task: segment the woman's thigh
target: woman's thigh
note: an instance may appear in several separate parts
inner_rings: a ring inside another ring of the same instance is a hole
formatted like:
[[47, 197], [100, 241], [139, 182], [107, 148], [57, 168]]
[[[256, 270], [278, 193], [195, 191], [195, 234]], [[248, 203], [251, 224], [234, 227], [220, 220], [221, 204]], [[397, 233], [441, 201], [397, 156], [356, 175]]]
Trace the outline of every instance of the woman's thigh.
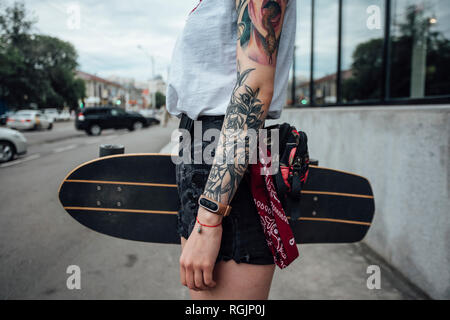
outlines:
[[[217, 285], [214, 288], [203, 291], [198, 291], [190, 290], [190, 295], [193, 300], [225, 300], [229, 299], [234, 300], [263, 300], [268, 299], [270, 289], [275, 269], [275, 265], [256, 265], [244, 263], [237, 263], [232, 260], [227, 261], [221, 261], [216, 264], [214, 271], [214, 279]], [[181, 238], [182, 249], [187, 239]]]

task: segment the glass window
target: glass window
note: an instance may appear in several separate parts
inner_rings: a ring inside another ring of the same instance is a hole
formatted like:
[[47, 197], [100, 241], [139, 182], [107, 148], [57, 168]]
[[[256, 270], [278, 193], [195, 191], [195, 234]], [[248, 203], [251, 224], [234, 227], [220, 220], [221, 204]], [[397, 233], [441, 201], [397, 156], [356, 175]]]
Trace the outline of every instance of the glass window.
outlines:
[[382, 96], [383, 76], [383, 63], [385, 0], [343, 0], [342, 15], [341, 70], [341, 94], [343, 103], [373, 100], [380, 100]]
[[301, 0], [297, 2], [297, 24], [295, 62], [296, 86], [296, 101], [294, 101], [294, 105], [308, 105], [310, 102], [310, 80], [311, 72], [310, 74], [311, 66], [311, 35], [312, 29], [311, 20], [312, 0]]
[[446, 0], [392, 0], [391, 33], [390, 44], [391, 48], [390, 63], [390, 98], [420, 98], [450, 94], [450, 74], [447, 69], [450, 64], [450, 1]]
[[111, 109], [111, 114], [114, 116], [120, 116], [125, 115], [125, 111], [124, 110], [115, 108], [116, 109]]
[[314, 87], [314, 94], [315, 104], [321, 105], [328, 104], [333, 104], [337, 102], [336, 95], [337, 64], [338, 36], [338, 6], [339, 2], [335, 0], [315, 0], [314, 35], [314, 67], [313, 71]]

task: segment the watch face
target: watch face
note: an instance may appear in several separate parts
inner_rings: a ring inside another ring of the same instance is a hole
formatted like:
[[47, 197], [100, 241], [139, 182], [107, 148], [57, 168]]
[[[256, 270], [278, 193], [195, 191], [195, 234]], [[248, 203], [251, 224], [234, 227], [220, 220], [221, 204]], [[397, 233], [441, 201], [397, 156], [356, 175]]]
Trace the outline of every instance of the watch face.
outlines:
[[207, 199], [203, 198], [201, 198], [199, 202], [201, 206], [206, 208], [207, 209], [212, 212], [218, 212], [219, 208], [219, 206], [215, 203]]

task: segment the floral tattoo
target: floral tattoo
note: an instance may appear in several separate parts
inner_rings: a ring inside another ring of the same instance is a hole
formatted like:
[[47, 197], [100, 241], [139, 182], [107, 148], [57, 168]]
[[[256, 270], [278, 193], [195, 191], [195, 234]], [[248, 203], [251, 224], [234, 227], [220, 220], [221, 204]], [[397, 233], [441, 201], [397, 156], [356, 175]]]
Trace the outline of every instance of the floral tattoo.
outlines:
[[[208, 197], [217, 201], [224, 202], [228, 202], [233, 197], [244, 174], [247, 168], [250, 150], [247, 132], [251, 129], [257, 130], [261, 128], [263, 124], [263, 103], [258, 99], [259, 89], [254, 90], [249, 86], [245, 84], [245, 81], [254, 69], [247, 69], [241, 73], [238, 62], [237, 80], [226, 114], [222, 130], [225, 134], [221, 135], [216, 151], [216, 155], [221, 153], [222, 159], [234, 157], [235, 161], [232, 162], [215, 160], [211, 169], [209, 178], [205, 188], [204, 194]], [[245, 157], [243, 162], [241, 157]]]
[[[254, 72], [254, 79], [262, 75], [255, 71], [260, 66], [270, 66], [274, 72], [284, 16], [288, 0], [236, 0], [236, 7], [238, 19], [238, 47], [244, 55], [241, 60], [247, 66], [241, 71], [240, 57], [238, 54], [237, 69], [237, 78], [225, 116], [222, 129], [217, 146], [213, 163], [208, 180], [205, 187], [204, 195], [222, 203], [230, 203], [247, 169], [250, 157], [255, 154], [256, 144], [251, 142], [250, 131], [257, 132], [263, 126], [268, 100], [258, 97], [264, 95], [260, 91], [260, 86], [251, 84], [248, 80], [250, 75]], [[244, 59], [254, 62], [250, 66]]]

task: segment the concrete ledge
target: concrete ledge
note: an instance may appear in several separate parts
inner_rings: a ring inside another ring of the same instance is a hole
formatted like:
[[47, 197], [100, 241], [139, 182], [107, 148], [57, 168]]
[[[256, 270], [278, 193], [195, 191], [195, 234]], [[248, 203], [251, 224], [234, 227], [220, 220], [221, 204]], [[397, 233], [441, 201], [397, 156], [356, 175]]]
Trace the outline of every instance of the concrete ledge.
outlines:
[[373, 225], [365, 241], [374, 250], [432, 298], [443, 299], [450, 299], [450, 194], [449, 190], [450, 180], [449, 160], [450, 156], [450, 105], [437, 106], [401, 106], [285, 109], [280, 120], [270, 122], [288, 122], [307, 133], [309, 138], [310, 156], [319, 160], [321, 165], [361, 174], [370, 180], [374, 191], [376, 202], [376, 212]]
[[174, 142], [170, 142], [159, 151], [160, 154], [174, 154], [174, 150], [177, 150], [177, 147], [178, 143]]

